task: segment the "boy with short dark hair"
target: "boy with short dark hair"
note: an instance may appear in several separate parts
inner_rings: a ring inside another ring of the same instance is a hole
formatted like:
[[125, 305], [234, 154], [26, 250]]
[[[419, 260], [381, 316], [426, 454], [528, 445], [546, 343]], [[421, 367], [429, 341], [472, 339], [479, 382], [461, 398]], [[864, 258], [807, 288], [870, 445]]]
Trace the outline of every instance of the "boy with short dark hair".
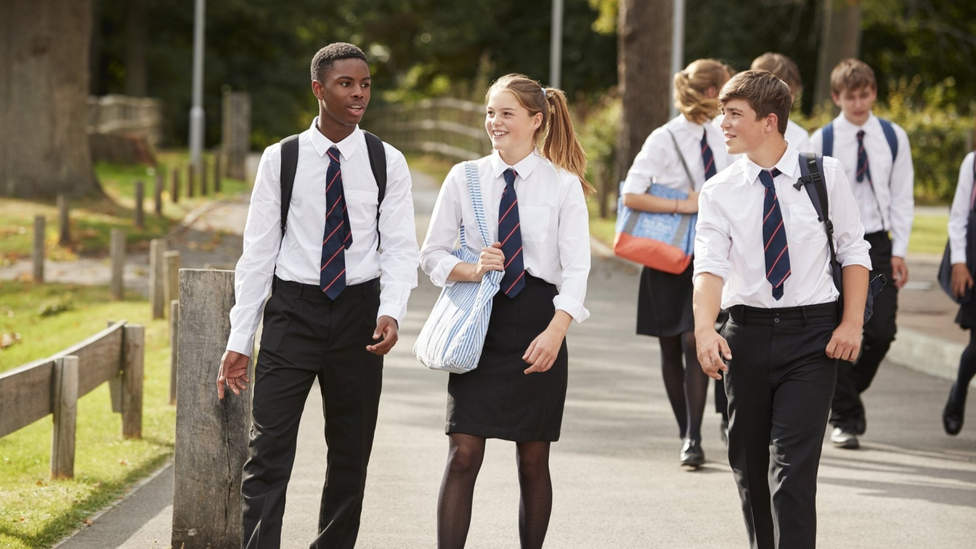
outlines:
[[298, 427], [309, 390], [318, 377], [323, 402], [328, 450], [326, 474], [314, 547], [354, 547], [359, 528], [367, 468], [372, 445], [381, 390], [383, 357], [398, 340], [398, 323], [405, 315], [409, 294], [416, 285], [419, 256], [415, 230], [410, 174], [402, 153], [358, 127], [370, 99], [371, 77], [365, 54], [353, 44], [333, 43], [317, 51], [310, 65], [311, 87], [318, 104], [318, 115], [307, 130], [266, 148], [259, 164], [243, 236], [243, 252], [235, 271], [235, 304], [230, 313], [231, 331], [217, 381], [218, 396], [223, 399], [226, 388], [238, 394], [248, 387], [247, 371], [259, 317], [264, 314], [260, 353], [255, 367], [249, 452], [242, 478], [243, 547], [279, 547], [286, 489], [295, 455]]
[[870, 254], [874, 272], [885, 275], [887, 284], [875, 298], [873, 315], [864, 327], [862, 355], [853, 362], [840, 364], [830, 421], [834, 427], [830, 439], [836, 447], [851, 449], [859, 448], [858, 436], [866, 431], [866, 417], [861, 395], [870, 385], [895, 336], [898, 290], [909, 280], [905, 259], [913, 216], [913, 168], [909, 140], [905, 131], [898, 125], [874, 116], [872, 109], [878, 92], [874, 73], [868, 65], [856, 59], [844, 59], [832, 70], [830, 81], [833, 101], [843, 111], [831, 123], [815, 132], [811, 139], [812, 152], [838, 159], [849, 177], [865, 230], [865, 238], [871, 245]]
[[[846, 176], [835, 159], [824, 159], [822, 171], [835, 236], [837, 261], [843, 266], [843, 315], [838, 312], [839, 291], [832, 279], [827, 235], [808, 192], [800, 186], [800, 156], [784, 137], [791, 101], [788, 85], [769, 72], [749, 70], [732, 77], [719, 95], [725, 114], [722, 126], [729, 152], [743, 155], [733, 164], [709, 180], [701, 191], [695, 244], [694, 309], [698, 358], [705, 373], [717, 380], [725, 371], [725, 385], [729, 402], [729, 460], [737, 483], [750, 542], [753, 548], [814, 548], [816, 543], [816, 482], [824, 430], [835, 380], [837, 359], [850, 360], [859, 352], [870, 263], [863, 231]], [[713, 326], [721, 305], [731, 315], [720, 336]]]

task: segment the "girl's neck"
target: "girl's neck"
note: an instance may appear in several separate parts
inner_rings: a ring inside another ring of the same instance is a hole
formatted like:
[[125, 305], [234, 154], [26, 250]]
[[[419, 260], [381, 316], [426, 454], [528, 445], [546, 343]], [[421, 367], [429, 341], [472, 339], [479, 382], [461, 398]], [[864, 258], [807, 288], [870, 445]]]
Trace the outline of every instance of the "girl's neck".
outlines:
[[504, 150], [497, 149], [500, 157], [504, 163], [510, 166], [513, 166], [520, 162], [528, 156], [534, 151], [534, 146], [531, 145], [527, 148], [521, 148], [514, 150], [509, 149], [502, 151]]

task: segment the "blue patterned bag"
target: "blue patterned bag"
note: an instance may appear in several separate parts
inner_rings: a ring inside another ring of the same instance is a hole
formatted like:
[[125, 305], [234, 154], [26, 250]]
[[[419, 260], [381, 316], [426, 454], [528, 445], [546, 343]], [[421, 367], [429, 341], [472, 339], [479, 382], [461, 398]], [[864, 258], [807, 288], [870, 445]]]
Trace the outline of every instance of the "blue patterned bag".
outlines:
[[[616, 255], [657, 270], [674, 274], [681, 274], [689, 265], [694, 249], [696, 214], [662, 213], [654, 213], [635, 210], [624, 206], [622, 191], [618, 203], [613, 251]], [[648, 194], [668, 199], [684, 200], [689, 196], [686, 192], [655, 183], [650, 186]]]
[[[413, 347], [414, 352], [419, 361], [431, 369], [465, 374], [477, 367], [483, 347], [490, 318], [493, 298], [498, 291], [504, 271], [491, 271], [486, 273], [480, 282], [467, 282], [457, 281], [443, 288]], [[478, 226], [483, 242], [489, 242], [477, 169], [473, 162], [466, 162], [464, 166], [468, 187]], [[460, 247], [452, 253], [464, 262], [477, 263], [479, 256], [467, 247], [463, 225], [460, 231]]]

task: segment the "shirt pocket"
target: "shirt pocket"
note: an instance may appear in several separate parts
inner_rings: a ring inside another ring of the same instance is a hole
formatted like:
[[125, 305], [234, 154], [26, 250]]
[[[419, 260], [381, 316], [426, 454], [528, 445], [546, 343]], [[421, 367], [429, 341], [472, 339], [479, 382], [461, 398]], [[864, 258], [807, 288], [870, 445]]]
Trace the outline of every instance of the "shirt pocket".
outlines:
[[343, 192], [347, 205], [350, 223], [354, 231], [370, 231], [374, 230], [377, 210], [378, 198], [376, 191], [350, 190]]
[[545, 206], [519, 206], [519, 216], [521, 232], [523, 239], [535, 242], [542, 242], [547, 240], [550, 236], [551, 211], [549, 207]]

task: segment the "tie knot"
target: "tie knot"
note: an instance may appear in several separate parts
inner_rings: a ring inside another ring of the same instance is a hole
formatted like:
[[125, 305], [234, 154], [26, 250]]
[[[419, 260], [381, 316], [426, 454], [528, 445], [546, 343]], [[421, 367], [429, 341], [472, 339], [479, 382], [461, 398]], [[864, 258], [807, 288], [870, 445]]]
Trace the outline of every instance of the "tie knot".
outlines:
[[508, 168], [503, 172], [503, 176], [506, 182], [506, 184], [510, 186], [513, 185], [517, 174], [514, 169]]
[[774, 178], [782, 173], [776, 168], [771, 169], [773, 170], [761, 170], [759, 173], [759, 177], [761, 182], [766, 188], [770, 189], [774, 189]]
[[339, 163], [340, 161], [340, 151], [336, 146], [332, 146], [327, 152], [327, 153], [330, 158], [332, 162]]
[[862, 141], [865, 135], [865, 131], [862, 129], [863, 130], [858, 130], [856, 136], [859, 141]]

